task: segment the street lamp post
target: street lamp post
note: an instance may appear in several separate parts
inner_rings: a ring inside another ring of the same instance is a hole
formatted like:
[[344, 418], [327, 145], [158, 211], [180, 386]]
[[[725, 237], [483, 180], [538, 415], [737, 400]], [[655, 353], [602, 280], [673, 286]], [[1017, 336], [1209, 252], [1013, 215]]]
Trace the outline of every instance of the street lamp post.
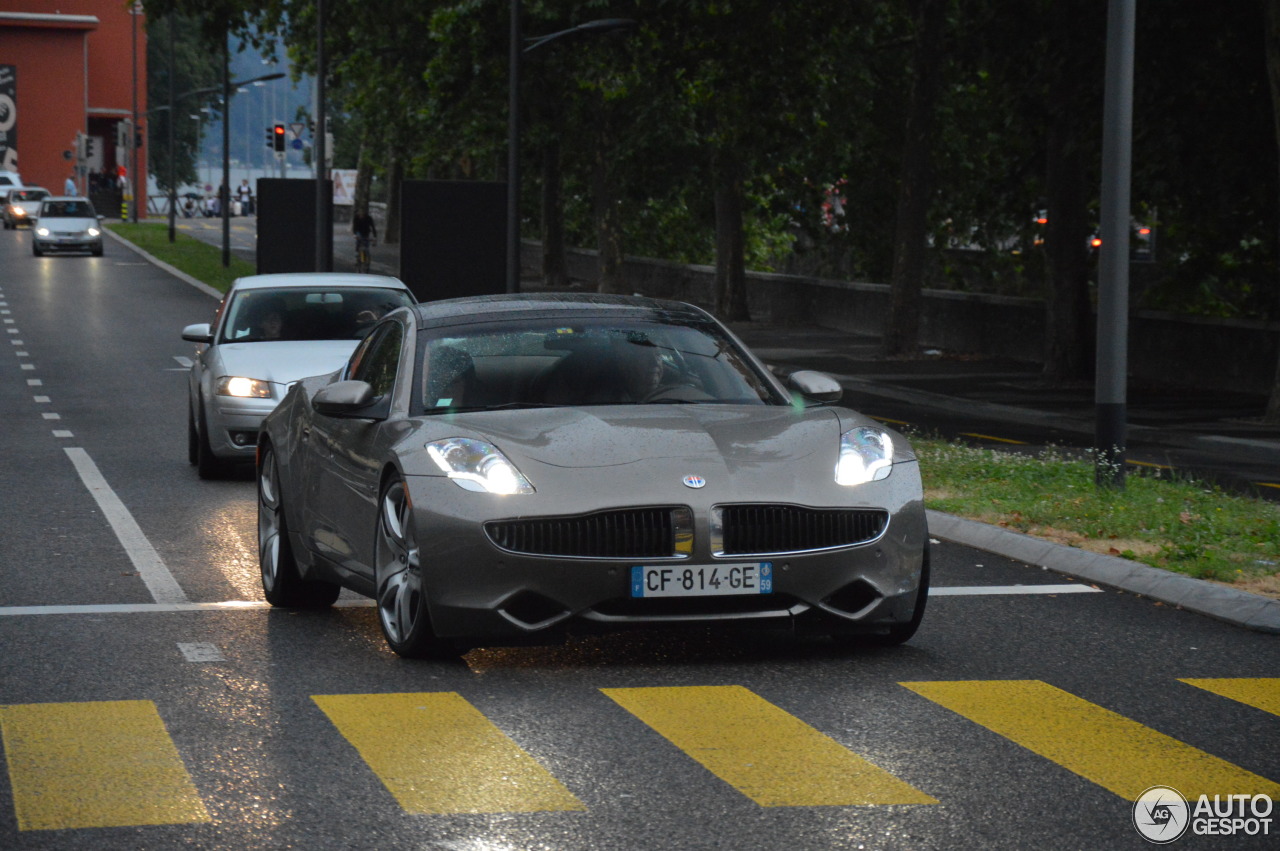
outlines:
[[635, 20], [616, 18], [593, 20], [551, 34], [528, 38], [529, 44], [522, 47], [521, 20], [521, 0], [511, 0], [509, 38], [508, 160], [507, 173], [506, 292], [517, 293], [520, 288], [520, 272], [519, 201], [521, 180], [520, 167], [520, 130], [519, 99], [521, 56], [558, 40], [578, 35], [618, 31], [635, 28]]

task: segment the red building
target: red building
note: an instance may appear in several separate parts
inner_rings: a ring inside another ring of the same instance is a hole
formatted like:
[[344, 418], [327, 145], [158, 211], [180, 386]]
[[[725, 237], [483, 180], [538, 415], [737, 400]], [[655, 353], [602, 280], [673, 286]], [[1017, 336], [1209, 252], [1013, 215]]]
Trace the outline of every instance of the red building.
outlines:
[[[0, 0], [0, 170], [18, 170], [25, 184], [41, 186], [60, 195], [68, 176], [74, 175], [81, 194], [109, 179], [117, 187], [122, 174], [137, 191], [139, 217], [146, 212], [146, 33], [140, 2], [136, 6], [136, 13], [122, 0]], [[142, 146], [123, 144], [135, 115]], [[98, 209], [111, 218], [121, 214], [120, 209]]]

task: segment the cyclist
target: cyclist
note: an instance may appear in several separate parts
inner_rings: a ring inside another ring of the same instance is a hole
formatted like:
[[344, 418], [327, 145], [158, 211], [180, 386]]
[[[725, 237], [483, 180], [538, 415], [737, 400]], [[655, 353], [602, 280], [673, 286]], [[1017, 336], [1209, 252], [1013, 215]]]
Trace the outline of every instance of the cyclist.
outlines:
[[363, 212], [357, 212], [353, 219], [352, 230], [356, 238], [357, 272], [365, 272], [369, 271], [370, 257], [370, 248], [376, 243], [377, 235], [376, 223], [366, 208]]

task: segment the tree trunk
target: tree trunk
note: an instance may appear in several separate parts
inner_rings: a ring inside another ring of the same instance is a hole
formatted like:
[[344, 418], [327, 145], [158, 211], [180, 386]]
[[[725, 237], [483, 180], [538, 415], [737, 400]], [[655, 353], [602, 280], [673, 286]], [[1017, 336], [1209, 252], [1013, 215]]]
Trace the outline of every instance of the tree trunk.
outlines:
[[1074, 123], [1064, 110], [1053, 121], [1047, 139], [1047, 159], [1046, 182], [1048, 220], [1045, 239], [1048, 291], [1046, 295], [1045, 340], [1043, 375], [1046, 379], [1061, 380], [1086, 379], [1091, 373], [1094, 334], [1089, 322], [1091, 314], [1088, 289], [1088, 217], [1081, 149], [1074, 135]]
[[887, 356], [914, 356], [918, 353], [921, 302], [927, 245], [929, 203], [933, 188], [932, 149], [933, 116], [942, 58], [941, 44], [945, 10], [940, 0], [920, 0], [916, 5], [916, 36], [912, 59], [914, 75], [908, 100], [898, 197], [889, 319], [882, 343]]
[[545, 286], [554, 291], [567, 289], [569, 285], [567, 269], [563, 212], [561, 148], [558, 135], [547, 142], [543, 150], [542, 208], [541, 212], [543, 249], [542, 258], [542, 273]]
[[725, 149], [716, 153], [713, 172], [715, 176], [714, 201], [715, 210], [716, 264], [713, 311], [728, 321], [750, 321], [745, 282], [745, 245], [743, 219], [743, 184], [741, 163]]
[[600, 117], [597, 126], [594, 167], [593, 171], [599, 276], [598, 291], [602, 293], [628, 293], [623, 274], [624, 259], [622, 245], [621, 205], [616, 192], [616, 181], [611, 178], [610, 165], [615, 147], [610, 110], [602, 100], [600, 104]]
[[[1266, 28], [1265, 47], [1268, 73], [1276, 134], [1277, 146], [1280, 147], [1280, 0], [1266, 0]], [[1263, 421], [1270, 423], [1280, 423], [1280, 352], [1278, 352], [1277, 363]], [[1272, 318], [1280, 321], [1280, 311], [1276, 311]], [[1280, 339], [1276, 348], [1280, 349]]]
[[387, 171], [388, 193], [386, 221], [384, 227], [383, 242], [388, 245], [400, 243], [401, 198], [401, 185], [404, 173], [403, 163], [398, 153], [393, 150], [389, 152], [389, 161]]

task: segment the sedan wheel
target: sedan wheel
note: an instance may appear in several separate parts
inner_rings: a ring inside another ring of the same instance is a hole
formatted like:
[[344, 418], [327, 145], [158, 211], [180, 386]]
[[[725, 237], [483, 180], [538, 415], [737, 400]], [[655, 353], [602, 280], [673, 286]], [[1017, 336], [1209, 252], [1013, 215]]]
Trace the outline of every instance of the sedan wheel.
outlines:
[[330, 606], [340, 594], [341, 587], [333, 583], [303, 580], [299, 574], [289, 537], [275, 453], [272, 447], [267, 446], [262, 449], [261, 463], [258, 470], [258, 534], [261, 572], [265, 599], [274, 606], [320, 608]]
[[458, 647], [435, 636], [430, 621], [424, 587], [421, 556], [413, 520], [413, 510], [404, 481], [396, 478], [386, 485], [380, 497], [375, 546], [376, 602], [381, 628], [390, 648], [401, 656], [417, 658], [457, 655]]
[[220, 479], [225, 477], [227, 473], [227, 463], [217, 457], [213, 452], [209, 441], [208, 422], [204, 414], [203, 404], [201, 405], [200, 420], [200, 425], [196, 450], [196, 461], [200, 478], [205, 479]]

